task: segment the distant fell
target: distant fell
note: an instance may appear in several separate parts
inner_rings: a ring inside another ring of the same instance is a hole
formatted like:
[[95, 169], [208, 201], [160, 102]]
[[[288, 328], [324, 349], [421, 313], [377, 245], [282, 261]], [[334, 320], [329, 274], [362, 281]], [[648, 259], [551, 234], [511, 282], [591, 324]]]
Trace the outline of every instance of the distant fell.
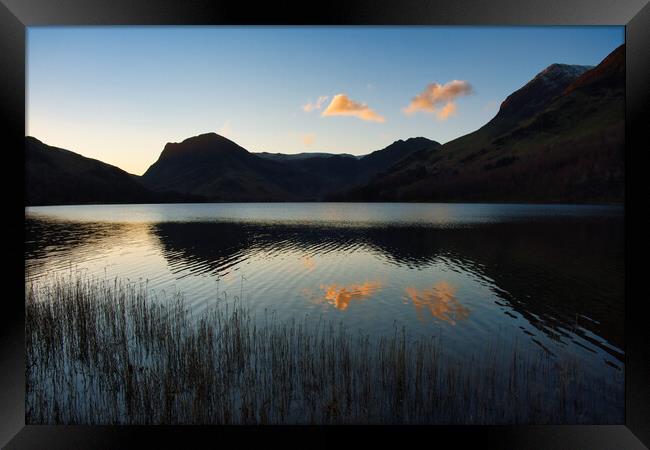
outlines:
[[25, 171], [26, 175], [25, 196], [26, 205], [102, 204], [107, 203], [141, 203], [198, 200], [189, 196], [170, 193], [159, 193], [150, 191], [139, 182], [139, 178], [116, 167], [91, 158], [87, 158], [68, 150], [49, 146], [34, 137], [26, 136], [25, 141]]
[[213, 201], [320, 201], [333, 192], [361, 184], [414, 152], [438, 147], [440, 143], [424, 138], [415, 138], [396, 142], [383, 149], [361, 157], [355, 157], [345, 154], [310, 154], [290, 155], [262, 153], [252, 153], [226, 138], [214, 133], [206, 133], [180, 142], [166, 144], [159, 158], [142, 176], [143, 183], [153, 191], [168, 190], [205, 197]]

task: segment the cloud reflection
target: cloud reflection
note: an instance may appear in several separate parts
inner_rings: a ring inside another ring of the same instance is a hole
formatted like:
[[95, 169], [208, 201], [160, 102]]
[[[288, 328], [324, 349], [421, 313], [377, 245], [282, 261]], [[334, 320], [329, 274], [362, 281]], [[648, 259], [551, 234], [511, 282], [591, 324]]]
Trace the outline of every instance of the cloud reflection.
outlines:
[[452, 285], [445, 281], [440, 281], [428, 289], [418, 289], [414, 287], [407, 287], [406, 292], [416, 308], [416, 312], [420, 320], [424, 320], [424, 313], [427, 309], [433, 317], [444, 321], [454, 325], [459, 321], [467, 319], [469, 315], [470, 311], [458, 301], [455, 295], [457, 289]]
[[375, 293], [382, 288], [382, 283], [378, 281], [367, 281], [361, 284], [340, 285], [336, 284], [322, 285], [320, 287], [324, 294], [321, 300], [330, 304], [339, 310], [346, 310], [352, 301], [361, 301], [369, 299]]

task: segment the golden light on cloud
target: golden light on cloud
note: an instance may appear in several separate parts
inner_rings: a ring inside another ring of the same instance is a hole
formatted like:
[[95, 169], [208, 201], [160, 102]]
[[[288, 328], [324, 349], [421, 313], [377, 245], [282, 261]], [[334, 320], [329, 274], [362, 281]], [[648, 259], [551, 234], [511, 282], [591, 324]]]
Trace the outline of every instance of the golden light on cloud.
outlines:
[[454, 103], [451, 102], [446, 104], [443, 108], [435, 112], [436, 115], [439, 119], [444, 120], [453, 115], [455, 115], [456, 111], [456, 107]]
[[472, 86], [466, 81], [457, 80], [453, 80], [443, 85], [436, 83], [431, 83], [419, 94], [413, 98], [408, 106], [403, 108], [403, 112], [408, 115], [412, 115], [418, 112], [422, 112], [434, 114], [441, 120], [445, 120], [456, 113], [456, 108], [455, 101], [462, 96], [471, 94], [473, 90]]
[[324, 293], [323, 300], [338, 309], [343, 311], [347, 309], [352, 301], [361, 301], [369, 299], [373, 295], [382, 288], [382, 283], [378, 281], [367, 281], [360, 284], [341, 285], [335, 284], [323, 285], [319, 286]]
[[313, 145], [313, 144], [315, 141], [315, 135], [310, 133], [308, 134], [304, 134], [302, 137], [302, 141], [303, 145], [307, 147]]
[[313, 103], [309, 102], [302, 106], [303, 111], [308, 112], [321, 109], [324, 103], [328, 100], [329, 96], [319, 96], [317, 100]]
[[467, 319], [469, 315], [470, 311], [458, 301], [455, 295], [457, 289], [452, 285], [445, 281], [440, 281], [428, 289], [419, 289], [412, 287], [407, 287], [406, 292], [415, 307], [419, 319], [424, 320], [424, 312], [428, 310], [431, 316], [454, 325], [459, 321]]
[[329, 116], [352, 116], [366, 121], [385, 122], [385, 118], [374, 111], [365, 104], [352, 100], [345, 94], [338, 94], [333, 97], [331, 102], [321, 115], [326, 117]]

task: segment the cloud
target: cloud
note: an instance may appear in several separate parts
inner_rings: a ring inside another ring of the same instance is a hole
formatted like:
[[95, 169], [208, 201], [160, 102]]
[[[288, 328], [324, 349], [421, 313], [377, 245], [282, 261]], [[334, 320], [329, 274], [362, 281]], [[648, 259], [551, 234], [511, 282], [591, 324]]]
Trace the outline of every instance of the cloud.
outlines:
[[302, 106], [303, 111], [308, 112], [310, 112], [314, 110], [319, 110], [328, 99], [330, 97], [326, 96], [319, 96], [316, 102], [314, 103], [309, 102], [306, 104]]
[[411, 115], [420, 112], [431, 113], [436, 115], [439, 119], [444, 120], [456, 113], [456, 107], [455, 102], [460, 96], [472, 94], [473, 90], [472, 86], [467, 81], [453, 80], [443, 85], [436, 83], [430, 83], [422, 92], [412, 99], [409, 105], [403, 109], [404, 113]]
[[307, 134], [304, 134], [302, 137], [302, 142], [304, 146], [311, 146], [315, 141], [315, 135], [311, 133]]
[[456, 107], [454, 103], [453, 102], [449, 102], [441, 109], [435, 112], [436, 115], [439, 119], [444, 120], [453, 115], [455, 115], [456, 111]]
[[333, 97], [331, 102], [327, 108], [322, 112], [321, 116], [351, 116], [359, 118], [366, 121], [385, 122], [385, 118], [380, 115], [366, 105], [352, 100], [346, 94], [338, 94]]

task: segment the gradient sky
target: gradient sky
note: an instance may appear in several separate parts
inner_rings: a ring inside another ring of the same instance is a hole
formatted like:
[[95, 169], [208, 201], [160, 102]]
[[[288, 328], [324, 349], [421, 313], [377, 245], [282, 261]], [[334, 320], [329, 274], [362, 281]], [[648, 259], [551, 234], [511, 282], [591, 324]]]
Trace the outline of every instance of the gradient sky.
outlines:
[[[364, 154], [384, 147], [396, 140], [420, 135], [443, 143], [477, 129], [494, 116], [504, 98], [552, 63], [595, 65], [624, 41], [624, 27], [180, 27], [29, 27], [27, 31], [27, 104], [26, 133], [52, 145], [112, 164], [132, 173], [141, 174], [157, 159], [166, 142], [179, 142], [190, 136], [212, 131], [222, 134], [253, 152], [318, 152]], [[418, 94], [422, 94], [416, 106], [439, 99], [434, 113], [409, 105]], [[320, 96], [327, 96], [318, 109], [305, 112], [305, 105], [317, 103]], [[353, 102], [365, 104], [371, 111], [359, 110]], [[443, 86], [423, 93], [431, 83]], [[334, 105], [329, 105], [338, 93], [348, 97], [338, 97]]]

